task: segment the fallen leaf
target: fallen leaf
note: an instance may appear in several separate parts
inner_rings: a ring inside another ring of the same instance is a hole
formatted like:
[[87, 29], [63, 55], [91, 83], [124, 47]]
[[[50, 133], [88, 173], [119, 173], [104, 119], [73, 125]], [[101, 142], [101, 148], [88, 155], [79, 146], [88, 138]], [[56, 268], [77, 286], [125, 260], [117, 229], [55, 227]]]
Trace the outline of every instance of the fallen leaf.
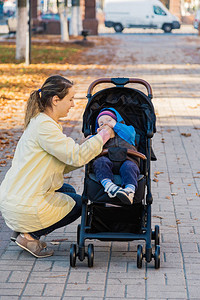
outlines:
[[6, 158], [9, 159], [13, 159], [13, 155], [6, 155]]
[[0, 162], [0, 166], [5, 167], [7, 164], [8, 163], [4, 160], [3, 160], [1, 161]]
[[161, 172], [157, 171], [158, 172], [154, 172], [154, 176], [157, 177], [157, 175], [163, 174], [165, 172]]
[[161, 143], [165, 143], [165, 139], [163, 137], [161, 140]]
[[200, 130], [200, 128], [199, 127], [195, 127], [192, 129], [199, 130]]
[[152, 216], [155, 218], [163, 219], [163, 217], [155, 215]]
[[188, 186], [191, 186], [191, 184], [188, 184]]
[[181, 133], [181, 135], [186, 137], [190, 137], [192, 135], [189, 133]]
[[50, 242], [61, 242], [69, 240], [67, 239], [69, 238], [65, 238], [61, 239], [55, 239]]
[[173, 196], [179, 195], [176, 193], [171, 193], [172, 197]]
[[180, 220], [178, 219], [176, 219], [176, 224], [181, 224]]
[[57, 242], [50, 242], [50, 244], [55, 245], [59, 245], [61, 243]]
[[167, 129], [166, 131], [170, 133], [171, 132], [175, 130], [173, 129]]
[[170, 185], [174, 184], [174, 182], [170, 181], [169, 182]]
[[149, 277], [144, 277], [144, 280], [147, 280], [148, 278]]
[[165, 199], [171, 199], [170, 196], [166, 196]]
[[159, 180], [155, 178], [153, 180], [154, 182], [158, 182]]

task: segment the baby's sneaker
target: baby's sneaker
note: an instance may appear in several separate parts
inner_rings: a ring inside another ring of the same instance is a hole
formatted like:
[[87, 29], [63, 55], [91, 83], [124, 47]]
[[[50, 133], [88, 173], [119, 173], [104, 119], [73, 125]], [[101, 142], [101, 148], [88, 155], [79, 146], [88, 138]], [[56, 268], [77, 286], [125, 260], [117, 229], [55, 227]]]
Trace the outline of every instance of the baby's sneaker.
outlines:
[[111, 198], [117, 197], [116, 196], [116, 195], [118, 191], [119, 189], [120, 191], [120, 187], [115, 184], [112, 182], [108, 182], [105, 187], [105, 190], [103, 191], [107, 192], [108, 196]]
[[127, 205], [131, 205], [133, 204], [134, 194], [133, 190], [129, 189], [130, 188], [126, 188], [124, 189], [121, 188], [117, 191], [116, 196], [116, 197], [120, 199], [122, 203]]

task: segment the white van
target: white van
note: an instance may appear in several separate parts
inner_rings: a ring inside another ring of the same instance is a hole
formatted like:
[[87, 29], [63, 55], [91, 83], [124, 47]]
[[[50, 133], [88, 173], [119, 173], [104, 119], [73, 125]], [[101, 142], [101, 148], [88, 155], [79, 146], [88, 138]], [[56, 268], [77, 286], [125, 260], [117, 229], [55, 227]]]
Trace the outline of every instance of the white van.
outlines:
[[105, 27], [114, 27], [116, 32], [122, 32], [124, 28], [156, 28], [161, 29], [165, 32], [171, 32], [172, 29], [180, 29], [180, 23], [177, 17], [171, 14], [168, 10], [160, 1], [156, 0], [105, 0], [104, 10], [105, 16]]

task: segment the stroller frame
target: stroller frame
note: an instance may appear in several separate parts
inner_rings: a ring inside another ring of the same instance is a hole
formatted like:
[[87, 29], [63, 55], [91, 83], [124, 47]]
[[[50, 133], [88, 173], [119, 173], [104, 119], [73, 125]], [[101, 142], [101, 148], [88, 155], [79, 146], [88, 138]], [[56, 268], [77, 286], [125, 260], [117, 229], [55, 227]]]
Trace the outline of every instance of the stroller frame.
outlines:
[[[109, 232], [104, 232], [90, 233], [91, 226], [87, 224], [88, 210], [88, 206], [87, 187], [86, 180], [84, 180], [84, 190], [82, 196], [82, 209], [81, 224], [78, 225], [77, 232], [77, 244], [72, 244], [70, 248], [70, 263], [71, 267], [76, 267], [76, 258], [78, 257], [81, 262], [87, 257], [88, 261], [88, 267], [92, 267], [94, 259], [94, 248], [93, 244], [89, 244], [86, 253], [85, 248], [85, 239], [96, 239], [106, 241], [121, 241], [144, 240], [146, 243], [145, 251], [144, 253], [142, 245], [138, 245], [137, 250], [137, 267], [141, 269], [143, 257], [149, 263], [153, 258], [155, 261], [155, 267], [156, 269], [160, 268], [160, 236], [159, 227], [157, 224], [154, 230], [151, 229], [151, 205], [153, 201], [151, 190], [150, 165], [151, 151], [152, 142], [151, 139], [155, 133], [150, 125], [146, 134], [147, 138], [147, 150], [146, 155], [147, 157], [143, 158], [143, 173], [146, 179], [146, 185], [147, 189], [145, 202], [143, 206], [146, 214], [145, 217], [145, 223], [140, 233]], [[152, 98], [152, 89], [148, 82], [137, 78], [100, 78], [91, 83], [88, 89], [87, 99], [88, 97], [88, 104], [92, 98], [92, 92], [95, 86], [102, 83], [111, 83], [118, 87], [123, 87], [129, 83], [138, 83], [144, 85], [147, 90], [150, 102]], [[87, 126], [82, 128], [85, 135], [86, 136], [91, 133]], [[152, 248], [152, 240], [155, 240], [155, 249], [154, 254]], [[88, 165], [85, 166], [85, 179], [88, 174]]]

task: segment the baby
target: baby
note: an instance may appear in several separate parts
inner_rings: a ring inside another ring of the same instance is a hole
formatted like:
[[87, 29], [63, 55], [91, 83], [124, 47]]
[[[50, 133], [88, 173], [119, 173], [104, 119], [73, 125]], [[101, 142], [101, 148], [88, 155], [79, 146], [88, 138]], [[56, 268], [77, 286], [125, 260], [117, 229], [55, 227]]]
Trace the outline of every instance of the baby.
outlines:
[[[110, 198], [116, 197], [121, 200], [121, 202], [127, 205], [133, 204], [133, 200], [136, 188], [137, 188], [137, 180], [140, 173], [138, 165], [138, 160], [128, 156], [121, 161], [119, 161], [119, 153], [116, 151], [110, 160], [109, 156], [103, 156], [99, 157], [94, 161], [93, 166], [94, 172], [97, 178], [101, 183]], [[114, 131], [113, 135], [108, 142], [104, 145], [104, 149], [116, 147], [131, 149], [137, 151], [135, 147], [135, 139], [136, 133], [134, 127], [126, 125], [120, 114], [116, 110], [112, 108], [106, 108], [101, 110], [96, 120], [96, 130], [97, 132], [103, 128], [103, 126], [107, 125], [111, 127]], [[113, 183], [113, 169], [120, 174], [122, 182], [121, 187], [120, 187]]]

